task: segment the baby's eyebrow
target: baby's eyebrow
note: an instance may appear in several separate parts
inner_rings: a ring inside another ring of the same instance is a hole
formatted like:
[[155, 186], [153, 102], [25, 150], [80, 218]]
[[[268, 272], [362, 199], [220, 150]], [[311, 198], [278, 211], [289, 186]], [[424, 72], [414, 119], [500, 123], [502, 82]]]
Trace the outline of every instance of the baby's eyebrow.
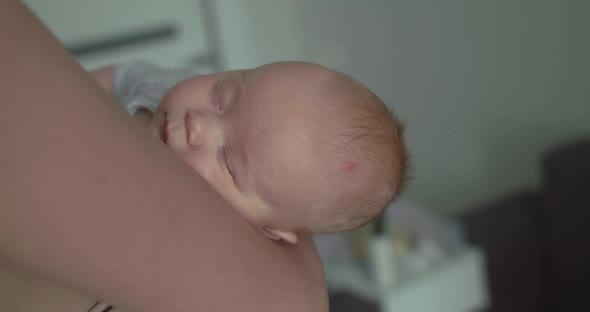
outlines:
[[240, 70], [238, 74], [241, 81], [245, 82], [247, 79], [249, 75], [250, 70]]
[[[246, 77], [245, 70], [238, 70], [240, 71], [230, 73], [225, 77], [227, 88], [230, 88], [232, 93], [234, 93], [234, 96], [232, 96], [232, 102], [237, 102], [238, 102], [244, 90], [245, 86]], [[237, 104], [233, 103], [231, 104]]]
[[242, 92], [245, 89], [247, 80], [248, 80], [250, 70], [241, 70], [236, 74], [237, 78], [238, 84]]

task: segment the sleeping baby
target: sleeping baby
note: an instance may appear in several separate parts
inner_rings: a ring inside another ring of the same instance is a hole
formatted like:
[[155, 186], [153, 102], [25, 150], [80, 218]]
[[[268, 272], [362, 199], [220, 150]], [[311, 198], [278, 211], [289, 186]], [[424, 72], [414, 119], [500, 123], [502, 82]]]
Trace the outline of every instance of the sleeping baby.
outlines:
[[402, 126], [376, 95], [348, 76], [315, 64], [300, 62], [278, 62], [251, 69], [229, 71], [197, 76], [188, 71], [161, 68], [144, 62], [134, 62], [100, 69], [92, 74], [106, 91], [111, 93], [122, 106], [148, 127], [150, 132], [174, 151], [193, 169], [203, 177], [251, 224], [270, 239], [296, 243], [299, 235], [336, 232], [358, 228], [377, 217], [399, 192], [405, 179], [406, 157]]

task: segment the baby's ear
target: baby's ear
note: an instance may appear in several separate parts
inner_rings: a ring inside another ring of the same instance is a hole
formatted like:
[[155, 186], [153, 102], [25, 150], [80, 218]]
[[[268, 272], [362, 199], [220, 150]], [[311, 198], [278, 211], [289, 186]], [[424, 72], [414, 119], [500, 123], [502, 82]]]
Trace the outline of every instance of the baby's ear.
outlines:
[[258, 227], [258, 230], [264, 235], [268, 238], [272, 239], [273, 240], [283, 240], [292, 244], [296, 244], [298, 240], [297, 236], [294, 232], [290, 231], [281, 230], [265, 228], [266, 227]]

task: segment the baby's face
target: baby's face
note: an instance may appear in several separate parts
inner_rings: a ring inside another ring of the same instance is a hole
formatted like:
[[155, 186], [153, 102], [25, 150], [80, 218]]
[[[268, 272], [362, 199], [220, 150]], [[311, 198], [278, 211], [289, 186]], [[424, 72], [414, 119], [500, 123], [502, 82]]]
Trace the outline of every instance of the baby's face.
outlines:
[[316, 93], [313, 79], [303, 70], [292, 70], [292, 65], [273, 64], [254, 69], [225, 72], [191, 78], [176, 85], [163, 100], [150, 126], [151, 130], [159, 134], [162, 141], [183, 157], [186, 162], [206, 179], [230, 204], [238, 209], [245, 218], [255, 225], [265, 225], [271, 213], [277, 209], [297, 209], [305, 197], [319, 190], [312, 188], [312, 178], [321, 168], [314, 159], [314, 137], [320, 123], [318, 107], [322, 98]]

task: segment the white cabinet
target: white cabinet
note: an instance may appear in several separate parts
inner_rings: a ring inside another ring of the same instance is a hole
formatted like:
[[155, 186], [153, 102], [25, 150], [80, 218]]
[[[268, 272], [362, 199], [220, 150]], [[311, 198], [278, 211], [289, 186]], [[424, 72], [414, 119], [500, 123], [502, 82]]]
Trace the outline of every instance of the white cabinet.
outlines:
[[438, 263], [431, 268], [421, 273], [412, 273], [400, 274], [404, 276], [395, 286], [385, 289], [379, 289], [366, 273], [366, 268], [354, 262], [325, 264], [326, 277], [329, 287], [334, 290], [346, 290], [364, 298], [378, 303], [382, 312], [453, 312], [484, 311], [489, 302], [487, 284], [485, 277], [485, 260], [481, 251], [474, 247], [467, 247], [450, 258]]
[[197, 0], [81, 0], [25, 0], [32, 9], [54, 33], [59, 40], [72, 52], [85, 67], [90, 68], [106, 64], [139, 58], [170, 66], [188, 65], [197, 58], [206, 56], [209, 52], [201, 2]]

